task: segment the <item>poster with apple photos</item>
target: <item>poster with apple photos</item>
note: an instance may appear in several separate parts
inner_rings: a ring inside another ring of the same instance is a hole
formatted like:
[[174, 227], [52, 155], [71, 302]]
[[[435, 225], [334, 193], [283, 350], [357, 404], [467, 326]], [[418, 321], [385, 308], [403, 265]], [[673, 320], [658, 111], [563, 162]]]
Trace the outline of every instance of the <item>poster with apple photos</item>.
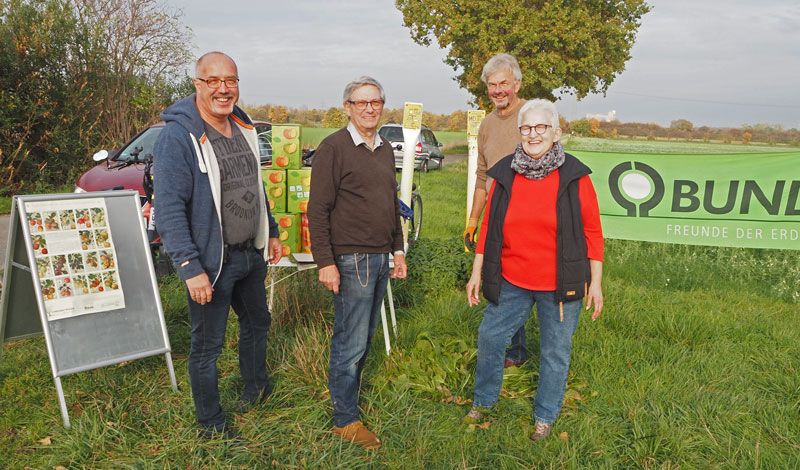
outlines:
[[103, 311], [125, 308], [124, 295], [117, 267], [117, 256], [108, 222], [107, 207], [103, 198], [91, 198], [59, 201], [25, 202], [32, 247], [36, 261], [36, 270], [48, 320], [55, 320]]

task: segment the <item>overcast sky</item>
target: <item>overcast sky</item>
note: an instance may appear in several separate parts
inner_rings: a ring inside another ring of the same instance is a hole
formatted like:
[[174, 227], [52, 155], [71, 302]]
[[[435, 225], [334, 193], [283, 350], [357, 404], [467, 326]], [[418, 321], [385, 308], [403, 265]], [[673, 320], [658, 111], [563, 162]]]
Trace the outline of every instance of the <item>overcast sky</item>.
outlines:
[[[655, 122], [664, 125], [683, 117], [696, 125], [737, 126], [759, 123], [780, 124], [787, 128], [800, 128], [800, 2], [792, 0], [651, 0], [652, 11], [644, 16], [627, 67], [610, 87], [606, 97], [593, 94], [578, 102], [568, 96], [558, 102], [559, 111], [572, 121], [589, 113], [606, 113], [615, 109], [617, 119], [626, 122]], [[197, 54], [217, 49], [232, 55], [240, 68], [242, 102], [249, 104], [274, 104], [294, 107], [325, 108], [341, 105], [344, 85], [357, 76], [369, 74], [381, 82], [387, 92], [387, 107], [401, 107], [405, 101], [422, 102], [426, 112], [443, 113], [469, 109], [469, 96], [452, 78], [456, 73], [442, 61], [446, 53], [434, 44], [427, 48], [413, 43], [392, 0], [307, 0], [279, 1], [197, 0], [167, 0], [168, 4], [183, 9], [183, 23], [191, 29]]]

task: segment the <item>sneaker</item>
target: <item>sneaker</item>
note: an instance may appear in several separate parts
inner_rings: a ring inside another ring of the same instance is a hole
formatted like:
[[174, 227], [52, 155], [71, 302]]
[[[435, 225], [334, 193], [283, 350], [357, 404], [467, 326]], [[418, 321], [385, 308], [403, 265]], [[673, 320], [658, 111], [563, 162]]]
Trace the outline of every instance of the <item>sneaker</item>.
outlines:
[[522, 365], [522, 363], [521, 362], [517, 362], [511, 359], [507, 358], [506, 358], [504, 362], [504, 369], [506, 369], [512, 367], [518, 367]]
[[484, 417], [483, 413], [474, 405], [469, 412], [462, 419], [462, 423], [467, 424], [475, 424], [481, 421]]
[[333, 432], [336, 436], [354, 443], [366, 449], [377, 449], [382, 445], [381, 441], [376, 435], [366, 428], [361, 421], [356, 421], [343, 427], [333, 426]]
[[537, 441], [542, 440], [549, 436], [551, 432], [552, 425], [536, 421], [535, 426], [534, 433], [529, 437], [533, 441]]

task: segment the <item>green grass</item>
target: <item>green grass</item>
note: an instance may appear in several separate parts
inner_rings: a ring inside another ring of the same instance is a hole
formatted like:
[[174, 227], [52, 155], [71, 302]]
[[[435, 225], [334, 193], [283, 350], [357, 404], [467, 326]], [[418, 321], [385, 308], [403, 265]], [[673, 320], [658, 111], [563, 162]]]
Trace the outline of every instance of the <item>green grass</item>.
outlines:
[[570, 136], [564, 147], [568, 150], [586, 150], [604, 152], [631, 153], [658, 154], [705, 154], [738, 153], [797, 152], [799, 147], [761, 145], [757, 144], [732, 144], [691, 141], [693, 142], [682, 141], [627, 139], [605, 139]]
[[7, 214], [11, 212], [11, 208], [13, 199], [13, 196], [0, 196], [0, 214]]
[[303, 148], [314, 148], [318, 147], [320, 142], [326, 137], [340, 129], [336, 128], [324, 128], [302, 127], [302, 142]]
[[[379, 451], [365, 451], [332, 438], [327, 369], [332, 319], [331, 300], [311, 270], [278, 284], [268, 347], [268, 366], [276, 388], [269, 402], [255, 409], [229, 415], [249, 443], [235, 448], [218, 441], [200, 442], [194, 436], [194, 411], [186, 369], [189, 346], [189, 321], [181, 282], [173, 277], [161, 281], [160, 287], [180, 390], [172, 393], [162, 357], [155, 357], [68, 376], [62, 379], [73, 427], [66, 431], [62, 425], [43, 338], [22, 340], [4, 345], [0, 365], [0, 468], [272, 468], [367, 468], [706, 469], [800, 469], [800, 287], [800, 266], [796, 251], [751, 250], [608, 240], [604, 268], [605, 311], [595, 323], [585, 316], [576, 330], [566, 400], [552, 437], [541, 443], [529, 442], [538, 360], [538, 326], [534, 315], [527, 325], [530, 359], [522, 369], [506, 375], [502, 397], [492, 411], [489, 429], [460, 424], [472, 394], [477, 337], [483, 306], [468, 308], [462, 288], [471, 255], [461, 252], [458, 238], [464, 226], [466, 167], [465, 161], [419, 176], [425, 212], [421, 240], [408, 254], [410, 279], [393, 282], [397, 305], [399, 338], [392, 338], [395, 349], [387, 358], [380, 328], [368, 357], [360, 401], [363, 419], [385, 442]], [[223, 406], [230, 411], [241, 387], [236, 352], [238, 324], [232, 318], [219, 366]]]

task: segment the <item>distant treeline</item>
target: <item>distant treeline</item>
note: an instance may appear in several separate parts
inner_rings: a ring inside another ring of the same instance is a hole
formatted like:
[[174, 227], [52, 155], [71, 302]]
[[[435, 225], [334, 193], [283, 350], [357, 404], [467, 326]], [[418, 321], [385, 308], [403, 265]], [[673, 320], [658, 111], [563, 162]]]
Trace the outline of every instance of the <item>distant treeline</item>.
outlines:
[[[559, 122], [564, 131], [587, 137], [635, 137], [653, 139], [673, 139], [728, 143], [737, 142], [747, 143], [756, 142], [774, 145], [779, 144], [800, 146], [800, 129], [785, 129], [780, 125], [761, 124], [745, 125], [739, 128], [724, 128], [704, 126], [696, 127], [690, 121], [683, 119], [673, 120], [668, 128], [655, 123], [624, 123], [619, 121], [601, 122], [595, 119], [581, 119], [569, 122], [562, 116]], [[268, 104], [257, 106], [244, 105], [244, 108], [252, 118], [277, 123], [294, 123], [309, 127], [339, 128], [345, 126], [348, 121], [342, 107], [332, 107], [328, 109], [304, 109]], [[466, 131], [466, 112], [458, 110], [448, 114], [438, 114], [423, 112], [422, 124], [436, 131]], [[403, 109], [385, 109], [380, 124], [387, 122], [402, 123]]]
[[[268, 121], [275, 124], [286, 123], [294, 123], [309, 127], [318, 127], [335, 128], [344, 127], [347, 123], [347, 118], [343, 108], [337, 107], [332, 107], [326, 110], [320, 109], [301, 109], [276, 105], [265, 105], [255, 106], [243, 105], [245, 111], [254, 119]], [[466, 132], [467, 113], [463, 111], [455, 111], [448, 115], [423, 112], [422, 124], [435, 131], [459, 131]], [[384, 109], [380, 125], [389, 122], [402, 123], [403, 109]]]
[[[618, 121], [600, 122], [595, 119], [581, 119], [570, 122], [564, 130], [580, 136], [591, 137], [642, 137], [650, 139], [671, 139], [731, 143], [737, 142], [744, 143], [757, 142], [771, 145], [784, 144], [782, 145], [800, 146], [800, 129], [785, 129], [780, 125], [761, 124], [745, 125], [739, 128], [701, 126], [696, 128], [691, 121], [684, 119], [673, 120], [669, 127], [663, 127], [655, 123], [623, 123]], [[562, 129], [565, 123], [562, 118]]]

